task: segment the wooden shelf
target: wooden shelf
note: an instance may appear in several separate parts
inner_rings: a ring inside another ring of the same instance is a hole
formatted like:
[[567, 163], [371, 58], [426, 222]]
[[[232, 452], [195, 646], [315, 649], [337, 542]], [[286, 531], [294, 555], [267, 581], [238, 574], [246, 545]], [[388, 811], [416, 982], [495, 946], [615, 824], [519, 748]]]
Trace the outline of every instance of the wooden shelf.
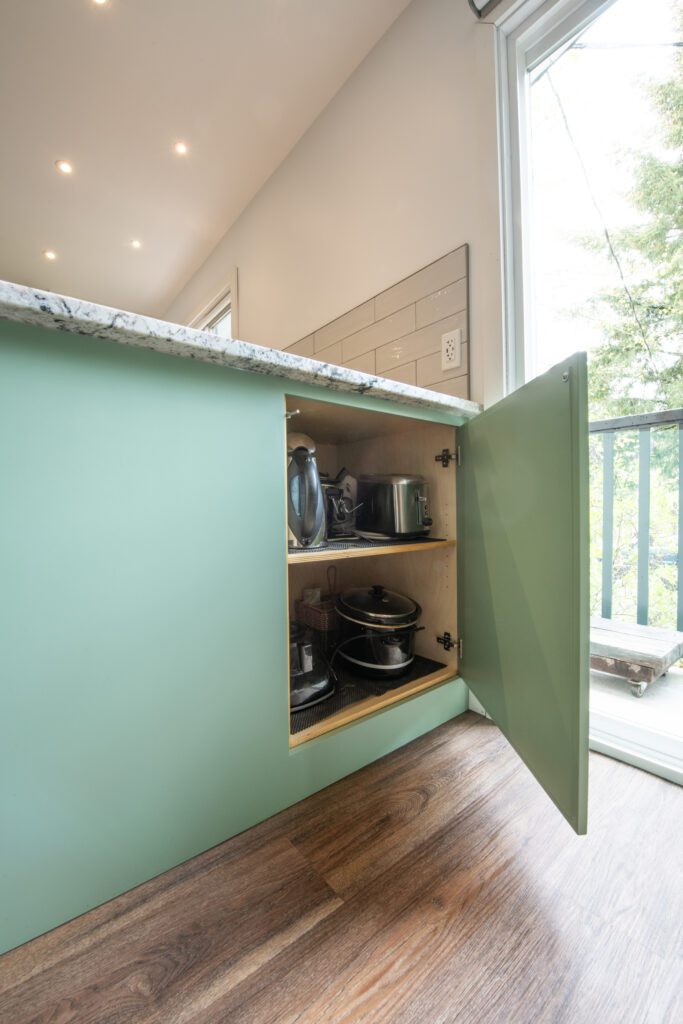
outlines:
[[380, 544], [370, 547], [346, 548], [341, 550], [328, 547], [287, 553], [287, 564], [292, 565], [305, 564], [390, 555], [395, 555], [420, 551], [430, 551], [455, 546], [455, 540], [436, 540], [432, 541], [404, 542]]
[[451, 666], [445, 666], [439, 670], [421, 678], [378, 696], [370, 696], [366, 699], [350, 705], [316, 724], [295, 734], [290, 734], [289, 741], [290, 747], [294, 747], [376, 712], [397, 702], [408, 698], [434, 686], [440, 685], [457, 677], [457, 669]]

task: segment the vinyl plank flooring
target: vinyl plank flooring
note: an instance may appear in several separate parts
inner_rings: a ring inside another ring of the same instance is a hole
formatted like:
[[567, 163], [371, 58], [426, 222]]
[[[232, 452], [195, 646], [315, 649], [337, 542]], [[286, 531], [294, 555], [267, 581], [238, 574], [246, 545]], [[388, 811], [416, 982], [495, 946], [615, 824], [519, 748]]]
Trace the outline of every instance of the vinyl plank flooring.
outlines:
[[455, 815], [472, 801], [481, 799], [487, 791], [499, 784], [500, 761], [494, 769], [495, 756], [507, 745], [497, 729], [487, 728], [481, 730], [478, 744], [472, 744], [466, 731], [430, 752], [428, 776], [421, 759], [403, 766], [399, 776], [393, 778], [390, 791], [374, 779], [359, 778], [353, 785], [353, 799], [336, 806], [334, 786], [328, 794], [334, 806], [333, 818], [324, 830], [311, 823], [291, 835], [292, 842], [312, 863], [333, 889], [345, 898], [364, 887], [410, 853], [454, 819]]
[[[27, 980], [7, 987], [0, 1003], [0, 1021], [15, 1024], [61, 1021], [106, 1021], [110, 1024], [208, 1020], [211, 1005], [289, 946], [342, 903], [290, 843], [284, 837], [246, 851], [238, 858], [215, 858], [209, 869], [188, 877], [159, 898], [148, 900], [142, 915], [130, 911], [123, 926], [116, 929], [94, 927], [75, 949], [67, 945], [62, 956], [53, 953], [52, 964]], [[13, 953], [0, 960], [0, 969], [11, 976]], [[58, 939], [59, 928], [44, 941]]]
[[[492, 842], [507, 822], [510, 814], [508, 784], [513, 777], [521, 783], [521, 790], [534, 791], [537, 787], [504, 740], [502, 756], [491, 758], [490, 770], [497, 775], [500, 785], [466, 804], [444, 828], [425, 838], [424, 842], [358, 891], [334, 916], [309, 935], [301, 947], [298, 968], [305, 963], [305, 972], [291, 976], [292, 964], [276, 961], [271, 964], [270, 986], [280, 993], [278, 1024], [292, 1024], [301, 1020], [335, 1020], [332, 1007], [345, 1021], [344, 1008], [356, 974], [361, 977], [360, 987], [368, 985], [364, 972], [393, 954], [414, 931], [434, 920], [434, 912], [448, 906], [457, 919], [476, 892], [488, 892], [493, 879], [505, 872], [526, 836], [527, 828], [533, 829], [545, 809], [534, 800], [519, 812], [527, 821], [510, 830], [511, 842]], [[231, 1004], [229, 1019], [240, 1024], [268, 1024], [272, 1010], [272, 994], [263, 989], [255, 998], [239, 992], [244, 1002]], [[480, 903], [481, 915], [495, 914], [496, 904]], [[338, 1008], [333, 1000], [336, 991], [341, 1002]], [[495, 731], [493, 727], [485, 724], [483, 731]], [[392, 1017], [370, 1017], [378, 1021]], [[418, 935], [418, 946], [424, 938]]]
[[233, 864], [238, 871], [253, 851], [260, 850], [268, 838], [273, 838], [271, 826], [277, 819], [271, 819], [151, 880], [18, 948], [0, 958], [0, 1012], [3, 1006], [2, 996], [10, 989], [29, 980], [60, 961], [65, 962], [98, 943], [108, 942], [117, 932], [129, 930], [136, 922], [157, 913], [160, 907], [172, 904], [173, 899], [199, 882], [201, 878], [219, 864], [226, 868]]
[[599, 755], [592, 755], [589, 837], [576, 838], [493, 724], [468, 713], [202, 856], [0, 958], [0, 1023], [14, 1024], [348, 1024], [570, 1024], [597, 1019], [603, 1024], [674, 1024], [683, 1018], [681, 846], [683, 799], [680, 788]]
[[472, 729], [478, 729], [482, 720], [479, 716], [467, 714], [457, 717], [458, 729], [454, 734], [452, 723], [447, 723], [425, 734], [404, 747], [400, 748], [282, 812], [276, 817], [285, 835], [303, 842], [309, 834], [336, 827], [340, 815], [357, 806], [361, 791], [367, 792], [374, 789], [389, 793], [396, 783], [415, 767], [431, 761], [438, 751], [451, 749], [455, 741], [465, 749], [476, 746], [476, 741], [462, 739]]
[[[663, 1024], [680, 1020], [680, 975], [675, 965], [642, 948], [628, 944], [624, 937], [583, 909], [568, 905], [559, 916], [556, 909], [537, 900], [533, 891], [517, 898], [509, 893], [496, 915], [495, 926], [484, 923], [449, 957], [444, 939], [439, 949], [440, 970], [432, 970], [411, 986], [410, 992], [387, 1017], [395, 1024], [408, 1024], [421, 1018], [431, 1022], [462, 1021], [470, 1024], [498, 1024], [575, 1024], [586, 1021], [622, 1022], [626, 1024]], [[452, 1014], [452, 1007], [457, 1006], [457, 1016]]]
[[565, 846], [544, 875], [545, 883], [560, 893], [571, 888], [573, 902], [613, 927], [620, 926], [644, 946], [662, 956], [683, 957], [683, 791], [671, 783], [662, 785], [657, 777], [633, 768], [623, 772], [619, 763], [606, 757], [596, 756], [592, 759], [591, 784], [593, 795], [588, 841], [575, 851]]

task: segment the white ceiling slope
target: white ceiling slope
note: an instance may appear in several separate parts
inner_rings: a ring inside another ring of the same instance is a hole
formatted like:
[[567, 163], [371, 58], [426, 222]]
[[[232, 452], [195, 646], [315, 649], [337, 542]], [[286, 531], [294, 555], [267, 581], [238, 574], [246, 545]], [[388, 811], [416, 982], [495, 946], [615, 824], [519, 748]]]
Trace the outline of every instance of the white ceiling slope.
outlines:
[[[286, 155], [410, 0], [110, 0], [104, 7], [87, 0], [1, 0], [0, 31], [0, 278], [151, 315], [160, 315]], [[65, 178], [53, 169], [57, 158], [72, 161], [75, 173]], [[180, 159], [171, 149], [177, 139], [187, 140], [190, 154]], [[53, 248], [59, 257], [50, 264], [41, 253]], [[134, 237], [144, 243], [137, 252], [129, 244]]]

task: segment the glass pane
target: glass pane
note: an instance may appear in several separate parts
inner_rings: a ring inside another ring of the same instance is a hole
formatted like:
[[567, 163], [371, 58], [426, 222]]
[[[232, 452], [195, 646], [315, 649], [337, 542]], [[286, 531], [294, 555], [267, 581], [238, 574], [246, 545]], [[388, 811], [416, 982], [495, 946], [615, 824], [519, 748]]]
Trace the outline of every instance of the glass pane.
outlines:
[[220, 337], [228, 338], [232, 338], [232, 318], [231, 309], [221, 314], [207, 325], [205, 330]]
[[589, 351], [591, 420], [679, 405], [667, 380], [673, 365], [683, 354], [680, 324], [668, 313], [676, 291], [662, 270], [677, 271], [683, 240], [679, 201], [674, 181], [679, 160], [675, 107], [682, 72], [680, 44], [682, 27], [679, 0], [618, 0], [567, 47], [530, 73], [531, 263], [531, 342], [527, 356], [527, 380], [576, 351]]

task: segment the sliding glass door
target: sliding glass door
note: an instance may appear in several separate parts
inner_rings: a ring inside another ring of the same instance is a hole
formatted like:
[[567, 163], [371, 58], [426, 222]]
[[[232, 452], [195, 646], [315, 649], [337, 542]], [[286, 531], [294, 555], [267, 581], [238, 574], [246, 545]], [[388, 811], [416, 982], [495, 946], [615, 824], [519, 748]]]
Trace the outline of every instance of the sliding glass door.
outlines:
[[[595, 745], [683, 782], [683, 675], [676, 656], [683, 627], [683, 470], [683, 305], [683, 130], [683, 6], [679, 0], [620, 0], [534, 4], [531, 0], [502, 28], [500, 45], [508, 388], [512, 390], [580, 349], [589, 352], [589, 404], [591, 424], [591, 611], [593, 618], [592, 734]], [[666, 676], [649, 665], [657, 652], [659, 670], [668, 660]], [[622, 663], [624, 675], [602, 670]]]

